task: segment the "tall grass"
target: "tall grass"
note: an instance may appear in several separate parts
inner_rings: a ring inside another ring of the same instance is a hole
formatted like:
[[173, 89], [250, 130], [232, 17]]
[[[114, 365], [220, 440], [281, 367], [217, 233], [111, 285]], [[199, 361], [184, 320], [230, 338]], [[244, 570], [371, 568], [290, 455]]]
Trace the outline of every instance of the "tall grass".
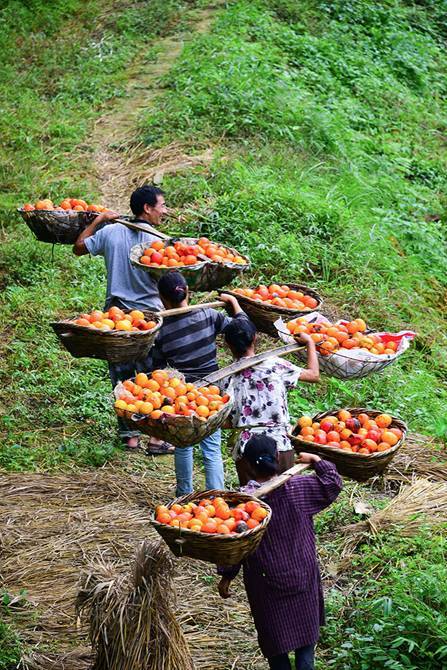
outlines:
[[177, 205], [194, 203], [196, 218], [192, 217], [190, 232], [199, 231], [230, 242], [250, 255], [260, 279], [300, 279], [317, 287], [341, 315], [364, 316], [373, 328], [397, 330], [410, 327], [418, 332], [417, 344], [403, 362], [382, 375], [357, 383], [325, 382], [319, 389], [294, 398], [293, 408], [352, 402], [387, 406], [403, 415], [413, 428], [438, 433], [447, 397], [446, 373], [445, 296], [447, 257], [445, 232], [447, 169], [444, 141], [445, 69], [441, 8], [433, 2], [418, 7], [401, 2], [305, 2], [297, 4], [287, 0], [248, 2], [240, 0], [221, 15], [210, 35], [201, 36], [188, 45], [175, 67], [165, 79], [167, 90], [157, 109], [149, 112], [141, 130], [147, 142], [163, 143], [175, 137], [219, 142], [222, 159], [217, 158], [210, 175], [183, 176], [167, 180], [166, 189]]
[[106, 363], [92, 361], [75, 361], [60, 349], [49, 324], [56, 316], [102, 305], [104, 298], [105, 274], [101, 259], [76, 259], [68, 247], [51, 247], [37, 241], [15, 214], [15, 207], [46, 195], [58, 199], [67, 195], [96, 198], [96, 185], [91, 155], [90, 135], [95, 119], [103, 112], [108, 100], [124, 95], [128, 74], [125, 67], [137, 58], [140, 68], [153, 57], [153, 41], [156, 36], [177, 30], [184, 26], [193, 3], [180, 0], [127, 2], [66, 0], [20, 2], [11, 0], [0, 8], [0, 59], [2, 63], [0, 131], [0, 237], [1, 338], [0, 377], [0, 467], [12, 470], [52, 469], [73, 466], [99, 466], [114, 454], [114, 419], [110, 413], [108, 396], [110, 389]]

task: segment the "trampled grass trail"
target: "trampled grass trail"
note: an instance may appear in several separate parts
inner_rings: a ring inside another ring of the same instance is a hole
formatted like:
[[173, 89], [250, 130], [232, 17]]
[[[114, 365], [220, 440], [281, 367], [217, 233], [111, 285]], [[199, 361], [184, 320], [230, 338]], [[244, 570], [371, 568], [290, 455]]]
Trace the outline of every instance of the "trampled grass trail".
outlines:
[[[125, 453], [117, 448], [106, 365], [100, 361], [76, 360], [60, 349], [48, 324], [56, 317], [100, 306], [103, 302], [105, 277], [102, 259], [75, 258], [69, 248], [41, 245], [11, 213], [17, 204], [40, 197], [81, 196], [127, 212], [129, 192], [147, 180], [162, 183], [173, 210], [166, 229], [202, 232], [248, 252], [262, 280], [302, 277], [321, 291], [334, 315], [366, 316], [374, 327], [416, 327], [421, 336], [405, 360], [380, 376], [351, 384], [325, 378], [319, 388], [292, 393], [290, 406], [294, 415], [337, 406], [379, 406], [402, 416], [412, 429], [435, 437], [412, 436], [384, 479], [363, 486], [349, 482], [336, 504], [317, 520], [323, 579], [328, 599], [328, 624], [319, 649], [318, 670], [418, 670], [421, 657], [427, 670], [443, 670], [446, 604], [445, 537], [438, 527], [411, 538], [395, 526], [382, 534], [366, 533], [356, 553], [340, 560], [340, 531], [366, 517], [355, 510], [359, 500], [376, 512], [416, 477], [442, 483], [446, 480], [445, 415], [445, 296], [443, 268], [444, 166], [440, 109], [444, 95], [437, 41], [444, 31], [440, 6], [430, 0], [410, 8], [408, 3], [330, 2], [277, 0], [204, 5], [201, 1], [128, 2], [35, 1], [35, 11], [11, 1], [0, 46], [6, 76], [0, 124], [6, 139], [0, 155], [4, 177], [0, 200], [0, 277], [2, 313], [0, 319], [0, 466], [3, 605], [0, 614], [0, 670], [8, 670], [23, 650], [29, 670], [86, 670], [90, 661], [85, 621], [75, 620], [73, 602], [80, 572], [101, 553], [125, 571], [140, 539], [154, 535], [147, 521], [151, 506], [174, 496], [173, 461]], [[218, 599], [213, 567], [179, 560], [177, 577], [178, 609], [198, 670], [260, 670], [266, 666], [260, 655], [240, 580], [230, 603]], [[235, 485], [233, 466], [228, 463], [228, 487]]]

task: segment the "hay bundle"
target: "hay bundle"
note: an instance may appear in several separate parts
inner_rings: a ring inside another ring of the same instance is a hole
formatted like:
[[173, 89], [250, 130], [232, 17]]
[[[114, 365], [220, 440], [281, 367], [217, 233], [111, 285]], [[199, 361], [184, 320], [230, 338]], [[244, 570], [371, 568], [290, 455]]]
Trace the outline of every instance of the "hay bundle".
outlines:
[[397, 453], [395, 458], [390, 465], [385, 477], [389, 482], [407, 483], [412, 482], [415, 477], [427, 479], [434, 481], [447, 481], [447, 450], [437, 443], [435, 439], [415, 433], [411, 433], [407, 438], [405, 447]]
[[377, 512], [366, 520], [347, 526], [344, 530], [345, 538], [342, 548], [342, 555], [346, 556], [352, 553], [360, 543], [365, 542], [375, 535], [394, 529], [399, 529], [400, 534], [404, 536], [411, 536], [417, 534], [422, 525], [428, 525], [434, 528], [439, 528], [447, 522], [447, 482], [433, 482], [426, 479], [418, 479], [411, 485], [404, 487], [400, 493], [393, 499], [387, 507]]
[[86, 575], [77, 598], [77, 613], [88, 611], [90, 615], [90, 639], [96, 657], [91, 670], [193, 670], [193, 664], [186, 640], [174, 615], [173, 560], [160, 542], [144, 541], [137, 552], [134, 569], [131, 575], [116, 574], [113, 564], [97, 561], [94, 571]]

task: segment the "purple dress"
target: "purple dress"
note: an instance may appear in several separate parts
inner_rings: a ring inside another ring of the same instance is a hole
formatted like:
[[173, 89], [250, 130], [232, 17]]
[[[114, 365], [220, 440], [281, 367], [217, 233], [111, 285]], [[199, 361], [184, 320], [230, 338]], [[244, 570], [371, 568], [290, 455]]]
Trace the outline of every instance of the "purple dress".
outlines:
[[[323, 460], [315, 464], [315, 475], [293, 477], [265, 498], [272, 510], [272, 517], [259, 547], [242, 563], [246, 591], [258, 636], [259, 645], [264, 656], [270, 657], [290, 652], [301, 647], [314, 644], [318, 641], [320, 626], [324, 624], [324, 605], [320, 574], [317, 559], [313, 516], [331, 504], [337, 497], [342, 487], [342, 481], [334, 465]], [[241, 565], [218, 569], [219, 574], [232, 578], [236, 576], [240, 568]]]

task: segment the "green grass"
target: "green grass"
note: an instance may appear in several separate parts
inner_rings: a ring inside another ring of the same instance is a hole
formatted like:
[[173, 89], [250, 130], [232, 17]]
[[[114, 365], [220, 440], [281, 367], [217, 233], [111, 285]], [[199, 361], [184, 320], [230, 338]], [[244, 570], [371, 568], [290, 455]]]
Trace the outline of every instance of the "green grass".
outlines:
[[0, 466], [9, 470], [42, 470], [101, 465], [115, 454], [115, 422], [109, 408], [110, 383], [106, 363], [84, 360], [76, 361], [60, 349], [49, 324], [57, 316], [101, 305], [104, 299], [105, 275], [102, 260], [75, 259], [69, 247], [55, 247], [38, 242], [13, 212], [16, 206], [49, 195], [57, 200], [68, 195], [97, 199], [89, 141], [94, 121], [105, 110], [107, 102], [126, 94], [127, 66], [137, 58], [140, 66], [153, 59], [153, 42], [156, 37], [184, 28], [194, 3], [177, 0], [125, 3], [71, 0], [48, 3], [38, 0], [23, 3], [13, 0], [0, 10], [0, 58], [2, 62], [0, 133], [3, 141], [0, 150], [0, 284], [1, 290], [0, 435], [2, 443]]
[[417, 6], [391, 1], [379, 7], [366, 1], [325, 3], [319, 2], [243, 2], [233, 2], [216, 23], [211, 34], [200, 36], [186, 47], [175, 68], [164, 78], [167, 90], [157, 109], [147, 114], [141, 132], [147, 142], [162, 144], [174, 138], [220, 141], [220, 152], [209, 174], [195, 174], [167, 179], [165, 186], [171, 200], [179, 206], [193, 203], [190, 230], [228, 241], [250, 255], [259, 279], [301, 280], [317, 288], [341, 316], [363, 316], [372, 328], [395, 330], [411, 327], [419, 334], [416, 343], [402, 361], [385, 372], [362, 381], [345, 383], [326, 379], [320, 387], [293, 394], [291, 406], [294, 412], [333, 405], [356, 404], [386, 407], [405, 418], [412, 428], [443, 436], [447, 385], [445, 297], [447, 260], [445, 227], [447, 171], [445, 150], [445, 66], [442, 25], [444, 3], [425, 3]]
[[19, 639], [11, 627], [0, 618], [0, 670], [12, 670], [17, 667], [21, 657], [21, 647]]
[[126, 67], [138, 53], [142, 63], [150, 56], [150, 40], [179, 26], [187, 6], [182, 0], [124, 3], [95, 0], [86, 3], [81, 0], [55, 0], [50, 3], [38, 0], [23, 3], [17, 0], [10, 0], [0, 11], [2, 29], [0, 37], [0, 56], [2, 64], [0, 132], [3, 140], [0, 152], [1, 185], [0, 194], [0, 213], [3, 223], [9, 223], [11, 211], [21, 202], [47, 196], [59, 199], [66, 194], [81, 195], [89, 198], [95, 195], [87, 151], [83, 164], [79, 163], [78, 145], [88, 140], [94, 118], [109, 99], [125, 95]]
[[335, 588], [327, 598], [328, 620], [321, 642], [321, 652], [324, 658], [319, 667], [337, 670], [370, 670], [444, 670], [447, 656], [447, 636], [446, 539], [443, 535], [433, 536], [428, 530], [413, 538], [402, 538], [397, 532], [385, 537], [381, 536], [359, 554], [350, 570], [349, 578], [356, 586], [348, 595]]

